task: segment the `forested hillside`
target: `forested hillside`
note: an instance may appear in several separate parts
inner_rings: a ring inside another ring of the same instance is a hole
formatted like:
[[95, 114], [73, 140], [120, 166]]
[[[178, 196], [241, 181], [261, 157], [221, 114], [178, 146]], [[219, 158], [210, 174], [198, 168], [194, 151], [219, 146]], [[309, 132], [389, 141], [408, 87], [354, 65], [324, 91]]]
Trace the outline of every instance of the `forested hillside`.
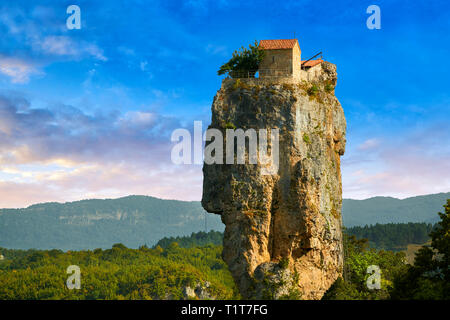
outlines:
[[[132, 196], [124, 198], [101, 200], [86, 200], [62, 204], [56, 203], [49, 203], [34, 205], [24, 209], [0, 209], [0, 246], [9, 248], [24, 249], [34, 248], [39, 249], [46, 249], [79, 250], [111, 247], [115, 243], [123, 243], [128, 247], [137, 248], [142, 245], [152, 246], [161, 238], [171, 236], [189, 235], [193, 232], [204, 230], [206, 213], [198, 202], [190, 202], [170, 200], [165, 200], [143, 196]], [[219, 216], [212, 214], [207, 214], [207, 228], [221, 231], [224, 229]]]
[[405, 250], [408, 244], [423, 244], [429, 240], [429, 235], [432, 229], [432, 224], [422, 223], [391, 223], [387, 224], [378, 224], [370, 226], [348, 228], [344, 232], [349, 235], [353, 235], [360, 239], [368, 239], [369, 245], [373, 248], [396, 251]]
[[[211, 244], [199, 247], [193, 247], [197, 240], [203, 243], [218, 241], [221, 234], [213, 231], [208, 233], [197, 233], [185, 238], [166, 238], [160, 242], [165, 248], [158, 245], [153, 249], [143, 246], [138, 249], [129, 249], [120, 243], [107, 250], [97, 249], [93, 251], [63, 252], [59, 250], [42, 251], [36, 250], [12, 250], [0, 248], [4, 259], [0, 261], [0, 299], [199, 299], [239, 299], [234, 283], [226, 265], [221, 258], [222, 247]], [[450, 299], [449, 237], [450, 227], [450, 200], [448, 200], [438, 222], [431, 233], [431, 246], [421, 248], [417, 253], [413, 265], [406, 264], [404, 252], [395, 252], [370, 248], [366, 239], [358, 239], [352, 235], [344, 235], [345, 259], [343, 277], [338, 279], [322, 299]], [[81, 271], [81, 289], [69, 290], [66, 286], [68, 275], [66, 271], [69, 265], [78, 265]], [[367, 287], [368, 276], [367, 268], [374, 265], [380, 268], [380, 289], [374, 290]], [[388, 226], [387, 229], [401, 230], [405, 228], [421, 230], [430, 226], [407, 224], [403, 226]], [[178, 241], [189, 248], [181, 248], [174, 240]], [[375, 226], [372, 230], [383, 230], [383, 226]]]
[[208, 245], [212, 245], [221, 246], [223, 241], [223, 234], [224, 233], [212, 230], [208, 232], [202, 232], [193, 233], [189, 236], [177, 237], [165, 237], [158, 242], [155, 247], [159, 246], [163, 248], [168, 248], [175, 241], [180, 247], [185, 248], [189, 248]]
[[[101, 248], [109, 248], [115, 243], [121, 243], [131, 248], [137, 248], [142, 245], [154, 246], [157, 241], [165, 237], [187, 236], [194, 232], [205, 231], [205, 217], [207, 230], [223, 231], [224, 227], [218, 215], [206, 213], [199, 202], [190, 202], [160, 199], [144, 196], [131, 196], [117, 199], [95, 200], [86, 200], [61, 204], [57, 203], [47, 203], [34, 205], [23, 209], [0, 209], [0, 247], [23, 249], [48, 249], [77, 250]], [[380, 197], [363, 200], [343, 200], [343, 220], [346, 227], [369, 225], [379, 223], [418, 222], [436, 222], [438, 218], [437, 214], [449, 193], [410, 198], [402, 200], [391, 198]], [[367, 237], [373, 242], [377, 242], [373, 236], [357, 233], [363, 237]], [[388, 241], [380, 247], [391, 246]]]
[[[354, 236], [359, 239], [367, 239], [369, 247], [377, 249], [396, 251], [400, 251], [405, 250], [408, 244], [422, 244], [426, 242], [430, 239], [429, 235], [432, 229], [432, 225], [424, 223], [412, 223], [400, 224], [378, 224], [371, 226], [345, 228], [344, 233], [350, 236]], [[160, 240], [157, 244], [163, 248], [168, 248], [172, 242], [177, 242], [180, 247], [189, 248], [211, 244], [214, 245], [222, 245], [223, 233], [211, 230], [209, 233], [203, 232], [193, 233], [189, 236], [177, 237], [166, 237]]]

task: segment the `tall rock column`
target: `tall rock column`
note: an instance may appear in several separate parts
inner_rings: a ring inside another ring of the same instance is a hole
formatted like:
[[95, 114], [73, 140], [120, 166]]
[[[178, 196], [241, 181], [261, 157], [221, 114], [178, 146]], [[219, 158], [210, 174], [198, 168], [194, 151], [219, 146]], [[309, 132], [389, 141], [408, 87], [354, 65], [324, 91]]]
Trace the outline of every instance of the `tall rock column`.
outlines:
[[[244, 298], [284, 298], [319, 299], [343, 271], [342, 222], [341, 214], [342, 196], [340, 165], [340, 156], [344, 154], [346, 123], [342, 107], [333, 93], [337, 78], [335, 65], [324, 61], [314, 81], [297, 81], [293, 79], [225, 79], [213, 102], [212, 109], [212, 122], [209, 128], [219, 129], [223, 133], [225, 146], [226, 132], [228, 128], [253, 129], [279, 129], [279, 169], [271, 174], [263, 174], [264, 165], [256, 164], [207, 164], [203, 166], [204, 179], [202, 205], [208, 212], [219, 214], [225, 226], [223, 259], [227, 263], [241, 293]], [[269, 141], [270, 149], [274, 151], [273, 141]]]

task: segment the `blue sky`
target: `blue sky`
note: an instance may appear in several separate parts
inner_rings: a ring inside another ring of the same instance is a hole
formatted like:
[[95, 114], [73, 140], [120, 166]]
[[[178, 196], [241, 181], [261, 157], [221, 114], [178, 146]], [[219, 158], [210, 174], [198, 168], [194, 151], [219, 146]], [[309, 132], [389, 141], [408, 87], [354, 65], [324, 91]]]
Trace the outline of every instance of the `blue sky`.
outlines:
[[[380, 195], [401, 197], [450, 191], [450, 96], [449, 92], [450, 56], [450, 4], [446, 1], [245, 1], [206, 0], [192, 1], [4, 1], [0, 5], [0, 207], [19, 207], [42, 201], [65, 201], [96, 197], [116, 197], [131, 194], [144, 194], [166, 198], [197, 200], [201, 198], [202, 178], [201, 165], [174, 166], [170, 160], [170, 134], [176, 127], [192, 128], [194, 120], [202, 120], [206, 126], [210, 121], [212, 100], [222, 80], [215, 74], [220, 65], [228, 60], [234, 50], [255, 40], [298, 38], [304, 59], [322, 50], [325, 59], [337, 65], [338, 79], [336, 94], [344, 109], [347, 120], [347, 149], [342, 161], [343, 189], [345, 198], [363, 198]], [[66, 9], [72, 3], [81, 8], [82, 29], [68, 31]], [[381, 30], [368, 30], [366, 8], [373, 3], [381, 8]]]

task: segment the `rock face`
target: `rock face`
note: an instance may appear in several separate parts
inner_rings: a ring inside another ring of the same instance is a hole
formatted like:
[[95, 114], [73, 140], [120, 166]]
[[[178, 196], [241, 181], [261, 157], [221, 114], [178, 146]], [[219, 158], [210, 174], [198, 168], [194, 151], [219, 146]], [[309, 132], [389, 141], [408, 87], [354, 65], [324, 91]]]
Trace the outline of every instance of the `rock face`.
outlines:
[[216, 298], [210, 294], [208, 290], [210, 286], [210, 284], [207, 280], [204, 284], [198, 283], [195, 285], [195, 289], [188, 286], [184, 288], [183, 287], [183, 291], [184, 299], [187, 300], [191, 299], [208, 300], [213, 300]]
[[[343, 272], [343, 252], [341, 226], [342, 222], [341, 213], [342, 198], [340, 164], [340, 156], [344, 154], [346, 123], [342, 107], [333, 93], [337, 78], [335, 65], [324, 61], [318, 74], [312, 81], [299, 81], [291, 78], [257, 79], [225, 79], [212, 104], [212, 122], [209, 128], [220, 129], [225, 134], [227, 128], [256, 129], [279, 129], [279, 169], [272, 174], [262, 174], [263, 164], [203, 164], [204, 179], [202, 205], [209, 212], [219, 214], [225, 226], [223, 258], [228, 265], [242, 296], [249, 299], [271, 298], [276, 299], [284, 297], [307, 299], [320, 299], [324, 293]], [[273, 152], [273, 140], [269, 144]]]

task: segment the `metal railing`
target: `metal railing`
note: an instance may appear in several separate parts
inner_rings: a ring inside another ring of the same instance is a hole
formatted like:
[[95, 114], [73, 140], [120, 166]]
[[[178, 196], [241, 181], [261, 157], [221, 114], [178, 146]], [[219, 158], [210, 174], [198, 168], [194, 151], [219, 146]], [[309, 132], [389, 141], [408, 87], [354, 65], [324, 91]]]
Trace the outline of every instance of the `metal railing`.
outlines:
[[259, 78], [278, 77], [282, 77], [291, 76], [292, 74], [292, 69], [259, 69], [261, 70], [251, 71], [246, 70], [244, 71], [230, 71], [227, 78]]

